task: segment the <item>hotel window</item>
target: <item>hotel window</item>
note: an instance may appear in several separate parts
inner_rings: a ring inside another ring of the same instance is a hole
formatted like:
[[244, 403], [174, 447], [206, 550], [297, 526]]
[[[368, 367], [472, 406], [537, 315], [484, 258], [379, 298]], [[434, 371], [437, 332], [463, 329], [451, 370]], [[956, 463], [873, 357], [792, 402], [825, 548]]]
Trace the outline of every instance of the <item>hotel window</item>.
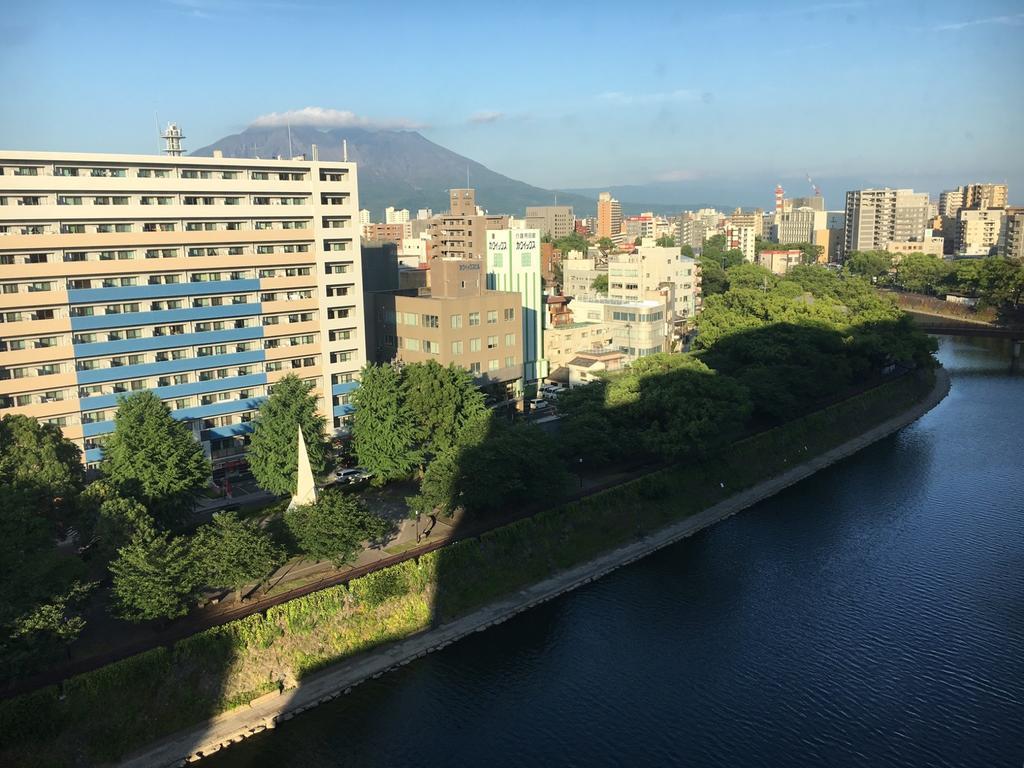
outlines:
[[440, 344], [437, 342], [433, 342], [429, 340], [423, 340], [423, 351], [433, 354], [440, 354]]
[[54, 169], [54, 175], [60, 177], [78, 176], [78, 168], [57, 166]]
[[504, 320], [509, 321], [514, 320], [515, 316], [515, 312], [514, 308], [506, 308], [504, 311]]
[[481, 364], [478, 362], [472, 362], [469, 367], [469, 371], [473, 374], [479, 376], [481, 372]]
[[480, 323], [480, 312], [470, 312], [469, 315], [469, 326], [478, 326]]
[[454, 356], [462, 356], [464, 347], [462, 341], [452, 341], [451, 344], [451, 354]]
[[16, 167], [14, 170], [14, 176], [38, 176], [39, 167]]
[[57, 201], [58, 205], [82, 205], [82, 198], [79, 196], [74, 196], [58, 195]]
[[239, 175], [237, 171], [221, 171], [221, 178], [228, 180], [237, 179]]
[[462, 314], [452, 315], [450, 317], [451, 328], [455, 329], [463, 327]]
[[505, 334], [505, 345], [509, 347], [514, 346], [516, 342], [515, 334]]
[[266, 172], [252, 171], [250, 175], [251, 179], [256, 180], [268, 180], [270, 175]]
[[488, 361], [488, 371], [497, 371], [500, 367], [498, 359], [492, 359]]
[[423, 327], [432, 328], [439, 328], [439, 319], [437, 315], [423, 314], [422, 317], [422, 323]]
[[487, 324], [493, 324], [497, 323], [497, 310], [489, 310], [487, 313]]
[[493, 335], [489, 336], [488, 335], [487, 346], [488, 349], [494, 349], [498, 347], [498, 335]]
[[479, 352], [481, 349], [481, 338], [471, 338], [470, 341], [470, 352]]
[[420, 341], [417, 339], [407, 337], [405, 340], [405, 349], [412, 351], [420, 351]]
[[505, 367], [513, 367], [515, 364], [515, 356], [505, 356]]

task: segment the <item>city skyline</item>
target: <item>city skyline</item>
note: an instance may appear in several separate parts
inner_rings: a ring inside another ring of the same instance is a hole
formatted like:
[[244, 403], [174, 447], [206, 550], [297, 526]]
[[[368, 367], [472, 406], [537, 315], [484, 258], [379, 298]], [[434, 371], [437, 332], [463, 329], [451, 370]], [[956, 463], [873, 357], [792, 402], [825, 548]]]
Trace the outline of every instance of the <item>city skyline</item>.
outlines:
[[[184, 125], [190, 150], [249, 126], [282, 123], [409, 129], [514, 178], [548, 188], [712, 181], [749, 176], [865, 176], [894, 186], [938, 166], [951, 176], [992, 179], [1017, 186], [1024, 173], [1020, 158], [1005, 150], [1012, 144], [1011, 126], [1024, 116], [1024, 102], [1009, 76], [1024, 64], [1020, 35], [1024, 17], [1011, 2], [883, 6], [867, 2], [785, 3], [769, 7], [743, 2], [699, 14], [652, 2], [624, 10], [604, 5], [584, 11], [523, 4], [521, 17], [510, 20], [498, 9], [451, 10], [451, 23], [431, 29], [431, 54], [432, 67], [421, 67], [426, 49], [415, 8], [338, 10], [314, 3], [240, 3], [233, 0], [170, 0], [144, 7], [118, 2], [104, 3], [105, 14], [57, 1], [11, 7], [0, 61], [17, 84], [5, 102], [0, 147], [29, 150], [149, 153], [158, 151], [155, 116]], [[300, 45], [279, 33], [312, 18], [318, 29], [340, 30], [326, 45]], [[265, 44], [283, 55], [251, 55]], [[961, 62], [955, 69], [939, 66], [942, 59]], [[351, 77], [337, 78], [339, 60]], [[379, 55], [382, 34], [390, 55]]]

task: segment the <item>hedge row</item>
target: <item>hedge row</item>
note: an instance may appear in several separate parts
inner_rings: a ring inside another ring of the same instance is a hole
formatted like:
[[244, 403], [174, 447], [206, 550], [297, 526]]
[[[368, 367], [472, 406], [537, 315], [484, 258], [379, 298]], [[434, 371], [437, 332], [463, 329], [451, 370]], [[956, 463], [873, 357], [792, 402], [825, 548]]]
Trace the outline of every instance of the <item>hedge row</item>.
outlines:
[[905, 409], [931, 388], [931, 378], [907, 376], [778, 428], [743, 440], [704, 462], [671, 467], [578, 501], [547, 511], [338, 586], [331, 587], [179, 641], [170, 649], [156, 649], [67, 680], [61, 690], [54, 686], [0, 703], [0, 764], [67, 765], [84, 755], [89, 762], [111, 761], [158, 738], [248, 702], [277, 687], [279, 679], [290, 686], [311, 673], [351, 655], [410, 634], [467, 611], [636, 538], [640, 534], [697, 512], [736, 492], [830, 448]]

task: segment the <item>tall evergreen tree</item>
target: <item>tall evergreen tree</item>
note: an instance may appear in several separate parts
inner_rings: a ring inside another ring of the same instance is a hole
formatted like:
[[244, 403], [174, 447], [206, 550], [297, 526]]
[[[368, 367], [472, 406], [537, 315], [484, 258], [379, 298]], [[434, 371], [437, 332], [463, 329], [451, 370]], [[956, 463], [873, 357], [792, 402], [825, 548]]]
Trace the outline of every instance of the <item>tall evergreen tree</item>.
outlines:
[[445, 367], [433, 361], [405, 366], [402, 371], [400, 393], [415, 428], [415, 439], [426, 459], [438, 455], [457, 446], [461, 432], [469, 421], [487, 412], [483, 395], [475, 385], [469, 373], [463, 369], [452, 365]]
[[195, 592], [198, 576], [195, 558], [185, 537], [172, 537], [167, 531], [157, 532], [150, 529], [139, 529], [128, 544], [119, 550], [118, 558], [111, 563], [110, 570], [113, 576], [113, 592], [120, 616], [135, 622], [164, 618], [175, 618], [188, 612], [188, 602]]
[[167, 406], [153, 392], [141, 391], [121, 399], [118, 405], [114, 431], [103, 444], [104, 457], [101, 468], [120, 496], [139, 500], [159, 522], [168, 526], [178, 522], [194, 507], [195, 501], [208, 484], [211, 472], [210, 464], [188, 425], [173, 419]]
[[303, 552], [318, 560], [331, 560], [339, 566], [354, 559], [364, 541], [380, 539], [392, 528], [387, 521], [368, 511], [364, 504], [354, 495], [343, 493], [334, 488], [325, 490], [316, 503], [296, 507], [288, 512], [285, 519], [289, 530]]
[[325, 443], [325, 420], [317, 411], [316, 397], [312, 393], [313, 385], [289, 374], [275, 384], [271, 394], [260, 407], [247, 455], [251, 471], [260, 487], [277, 495], [288, 495], [295, 492], [297, 479], [297, 437], [300, 426], [305, 440], [311, 468], [314, 474], [323, 474], [327, 461], [327, 449]]
[[242, 588], [249, 584], [260, 582], [284, 561], [284, 552], [275, 545], [269, 534], [254, 521], [242, 521], [232, 512], [214, 514], [212, 522], [199, 528], [192, 544], [203, 581], [210, 586], [233, 588], [240, 600]]
[[373, 484], [381, 485], [391, 480], [409, 477], [420, 461], [420, 453], [415, 449], [417, 435], [415, 425], [402, 396], [399, 372], [391, 365], [368, 365], [362, 370], [360, 385], [353, 395], [355, 409], [353, 429], [354, 449], [360, 464], [373, 473]]

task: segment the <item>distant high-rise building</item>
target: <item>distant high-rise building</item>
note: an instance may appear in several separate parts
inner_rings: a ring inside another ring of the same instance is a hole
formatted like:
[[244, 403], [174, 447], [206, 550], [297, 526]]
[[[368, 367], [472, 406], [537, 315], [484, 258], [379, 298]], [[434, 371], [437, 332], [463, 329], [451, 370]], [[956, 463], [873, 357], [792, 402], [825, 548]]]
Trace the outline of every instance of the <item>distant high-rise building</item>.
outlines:
[[433, 211], [429, 208], [422, 208], [417, 210], [416, 219], [418, 221], [423, 221], [428, 220], [433, 217]]
[[726, 241], [725, 246], [727, 250], [738, 249], [742, 251], [744, 256], [745, 261], [753, 262], [755, 258], [755, 230], [753, 226], [742, 226], [731, 223], [726, 223], [725, 232]]
[[620, 234], [622, 230], [622, 217], [621, 204], [607, 192], [602, 192], [599, 196], [597, 207], [597, 225], [596, 234], [598, 238], [608, 237], [610, 238]]
[[445, 258], [483, 258], [486, 251], [486, 231], [490, 229], [503, 229], [509, 226], [508, 216], [478, 215], [475, 200], [475, 189], [450, 189], [450, 211], [430, 219], [431, 256]]
[[487, 288], [494, 291], [516, 291], [521, 297], [522, 362], [525, 381], [530, 382], [544, 378], [548, 375], [547, 364], [543, 357], [543, 327], [546, 309], [541, 277], [541, 235], [537, 229], [491, 229], [486, 234], [486, 266]]
[[396, 209], [390, 206], [385, 209], [385, 224], [404, 224], [409, 222], [410, 218], [410, 213], [408, 209]]
[[793, 243], [812, 242], [816, 219], [816, 211], [808, 207], [795, 208], [776, 215], [774, 228], [773, 239], [780, 243]]
[[528, 206], [525, 211], [526, 227], [539, 230], [542, 235], [547, 235], [555, 239], [563, 238], [571, 234], [574, 230], [575, 220], [573, 206], [552, 206]]
[[938, 214], [944, 218], [955, 218], [959, 210], [964, 207], [964, 188], [960, 187], [953, 190], [947, 190], [940, 193]]
[[959, 232], [956, 254], [960, 256], [987, 256], [1000, 251], [1000, 239], [1003, 234], [1003, 221], [1005, 210], [997, 208], [986, 208], [974, 209], [962, 208], [958, 214]]
[[845, 227], [843, 257], [857, 250], [883, 250], [890, 241], [923, 241], [925, 234], [929, 201], [927, 193], [918, 193], [905, 189], [899, 190], [886, 188], [849, 191], [846, 195]]
[[1002, 246], [1001, 255], [1024, 262], [1024, 207], [1012, 207], [1006, 209], [1005, 216], [1003, 222]]
[[730, 224], [736, 227], [749, 227], [753, 228], [755, 237], [762, 237], [764, 234], [763, 228], [764, 216], [764, 211], [759, 208], [749, 212], [745, 212], [738, 207], [728, 218], [727, 225]]
[[1001, 209], [1006, 208], [1008, 203], [1008, 188], [1006, 184], [983, 183], [974, 183], [963, 186], [963, 208], [972, 209], [984, 209], [988, 208]]
[[360, 226], [370, 224], [371, 222], [371, 218], [370, 211], [366, 209], [359, 209], [359, 222]]
[[813, 196], [801, 197], [793, 198], [788, 201], [791, 209], [809, 208], [815, 211], [825, 211], [824, 198], [820, 195]]

